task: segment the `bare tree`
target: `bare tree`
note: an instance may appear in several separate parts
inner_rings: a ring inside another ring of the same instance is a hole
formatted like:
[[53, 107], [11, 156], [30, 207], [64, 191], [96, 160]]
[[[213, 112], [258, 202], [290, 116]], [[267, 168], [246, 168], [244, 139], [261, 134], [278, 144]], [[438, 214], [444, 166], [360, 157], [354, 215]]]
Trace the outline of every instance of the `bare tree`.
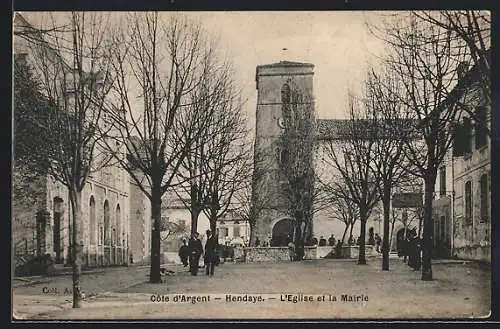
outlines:
[[329, 182], [322, 182], [323, 188], [327, 196], [326, 198], [332, 210], [331, 218], [339, 220], [345, 224], [345, 228], [342, 237], [341, 242], [344, 243], [349, 230], [349, 237], [351, 237], [353, 228], [359, 217], [359, 213], [356, 205], [350, 197], [348, 189], [346, 185], [338, 181], [338, 177], [336, 177]]
[[402, 108], [404, 105], [399, 100], [401, 86], [390, 71], [378, 75], [375, 71], [371, 70], [365, 83], [365, 101], [368, 113], [368, 119], [377, 130], [376, 139], [374, 146], [376, 155], [373, 159], [379, 182], [379, 192], [383, 208], [383, 229], [382, 252], [382, 270], [389, 270], [390, 235], [391, 200], [393, 188], [405, 179], [411, 167], [404, 155], [405, 140], [411, 142], [414, 138], [409, 134], [408, 123], [403, 116]]
[[241, 105], [237, 99], [232, 98], [230, 93], [224, 103], [224, 110], [215, 113], [217, 129], [220, 129], [218, 133], [210, 136], [205, 142], [206, 157], [202, 159], [203, 173], [206, 183], [203, 187], [204, 213], [209, 218], [211, 232], [216, 232], [217, 220], [222, 217], [228, 210], [232, 208], [235, 200], [234, 195], [238, 190], [244, 187], [244, 183], [248, 178], [250, 172], [251, 164], [250, 149], [246, 139], [247, 135], [246, 119], [241, 110]]
[[[263, 210], [273, 208], [273, 194], [270, 188], [265, 188], [264, 185], [257, 187], [256, 184], [263, 181], [263, 170], [257, 170], [254, 168], [266, 168], [267, 166], [265, 161], [258, 159], [263, 159], [263, 157], [255, 156], [253, 158], [253, 169], [248, 167], [247, 175], [242, 179], [240, 188], [235, 191], [234, 195], [236, 203], [235, 206], [235, 210], [241, 218], [249, 224], [250, 230], [249, 245], [254, 245], [255, 237], [255, 225]], [[253, 193], [253, 187], [258, 188], [259, 193]], [[256, 165], [255, 161], [259, 161], [259, 165]], [[253, 154], [252, 149], [248, 153]]]
[[448, 10], [439, 12], [431, 11], [416, 12], [416, 16], [425, 21], [435, 25], [447, 31], [455, 38], [465, 43], [468, 49], [468, 55], [472, 60], [472, 62], [479, 72], [480, 86], [486, 99], [488, 104], [491, 102], [491, 12], [484, 10], [461, 10], [455, 11]]
[[329, 140], [323, 144], [324, 150], [324, 160], [326, 165], [330, 167], [337, 176], [337, 180], [346, 185], [348, 192], [348, 200], [356, 204], [361, 225], [360, 232], [360, 245], [358, 264], [366, 264], [365, 251], [366, 223], [372, 210], [379, 200], [379, 179], [375, 165], [375, 160], [377, 149], [377, 128], [370, 119], [370, 113], [357, 102], [352, 94], [350, 95], [349, 110], [350, 120], [346, 121], [346, 131], [343, 140]]
[[421, 138], [421, 142], [417, 143], [410, 139], [405, 139], [405, 154], [408, 159], [416, 168], [415, 174], [423, 179], [425, 184], [424, 205], [422, 280], [432, 280], [432, 268], [431, 264], [433, 227], [432, 206], [434, 187], [438, 169], [447, 153], [453, 139], [453, 123], [456, 117], [460, 117], [461, 106], [457, 106], [463, 86], [459, 83], [457, 88], [457, 63], [461, 62], [465, 55], [463, 49], [456, 44], [447, 31], [435, 25], [425, 22], [412, 13], [403, 22], [403, 26], [395, 23], [387, 26], [386, 31], [387, 37], [390, 47], [390, 54], [387, 61], [390, 70], [394, 71], [403, 88], [403, 92], [399, 96], [399, 101], [404, 105], [405, 111], [404, 117], [417, 122], [413, 129], [413, 133]]
[[160, 233], [161, 241], [165, 241], [174, 238], [178, 238], [180, 239], [183, 235], [187, 233], [186, 230], [186, 226], [184, 222], [180, 223], [172, 222], [174, 221], [169, 221], [168, 218], [162, 218], [161, 223], [160, 229], [161, 235]]
[[150, 282], [155, 283], [161, 282], [160, 265], [160, 229], [162, 197], [166, 192], [183, 183], [175, 179], [186, 156], [193, 150], [193, 143], [204, 131], [201, 127], [210, 122], [211, 111], [201, 111], [192, 95], [203, 83], [205, 78], [216, 74], [218, 65], [213, 45], [207, 40], [200, 26], [195, 23], [181, 17], [164, 14], [147, 12], [127, 15], [126, 27], [115, 41], [113, 68], [117, 76], [114, 92], [117, 100], [112, 109], [112, 119], [117, 132], [117, 141], [125, 141], [127, 158], [116, 157], [121, 165], [151, 202], [152, 212], [152, 228]]
[[[176, 194], [190, 211], [191, 217], [191, 234], [195, 233], [197, 229], [197, 224], [200, 213], [208, 209], [212, 202], [210, 186], [216, 183], [225, 167], [239, 166], [241, 161], [245, 161], [243, 153], [247, 152], [241, 148], [236, 151], [236, 144], [244, 144], [243, 140], [246, 135], [246, 121], [242, 115], [240, 98], [232, 80], [230, 66], [225, 62], [219, 69], [218, 73], [206, 77], [202, 85], [192, 94], [193, 104], [197, 107], [196, 111], [213, 113], [209, 119], [198, 128], [202, 132], [192, 144], [192, 150], [187, 155], [181, 165], [178, 175], [177, 180], [186, 182], [174, 190]], [[227, 199], [221, 195], [220, 197], [226, 199], [223, 203], [228, 207], [235, 189], [241, 188], [236, 184], [232, 187], [219, 181], [219, 188], [230, 189], [221, 193], [230, 192]], [[230, 178], [241, 182], [242, 175], [249, 171], [242, 171]], [[227, 175], [236, 174], [234, 171], [228, 170]], [[182, 140], [186, 136], [178, 136]], [[223, 212], [217, 215], [222, 216]]]
[[[18, 177], [23, 180], [28, 181], [39, 179], [40, 174], [46, 175], [45, 166], [49, 163], [48, 158], [42, 159], [39, 154], [50, 154], [50, 148], [54, 146], [50, 140], [52, 136], [47, 129], [46, 123], [51, 110], [48, 108], [51, 106], [42, 91], [38, 80], [28, 62], [24, 59], [19, 57], [14, 57], [13, 96], [14, 106], [13, 113], [14, 135], [13, 156], [14, 164], [13, 179]], [[19, 184], [13, 184], [15, 189]]]
[[280, 151], [277, 155], [280, 167], [280, 173], [282, 184], [292, 217], [295, 221], [295, 234], [293, 238], [296, 249], [297, 260], [301, 260], [304, 255], [304, 245], [312, 237], [312, 220], [314, 208], [315, 186], [314, 162], [315, 122], [313, 100], [301, 93], [292, 81], [284, 91], [283, 97], [284, 130], [278, 142]]
[[[106, 101], [114, 79], [109, 68], [110, 64], [108, 29], [106, 16], [96, 13], [72, 13], [68, 16], [51, 15], [49, 26], [38, 31], [34, 26], [30, 28], [29, 35], [38, 38], [28, 38], [34, 71], [39, 77], [41, 91], [49, 104], [47, 117], [39, 127], [44, 129], [50, 137], [46, 142], [52, 145], [44, 150], [49, 153], [32, 154], [48, 161], [43, 169], [54, 179], [68, 188], [72, 219], [70, 229], [71, 258], [73, 273], [73, 308], [80, 307], [81, 294], [80, 290], [81, 256], [83, 241], [81, 226], [83, 222], [82, 207], [82, 192], [91, 173], [101, 168], [109, 162], [109, 157], [104, 155], [98, 144], [101, 139], [99, 126], [102, 125], [102, 115], [106, 106]], [[60, 30], [58, 21], [63, 19], [65, 28]]]

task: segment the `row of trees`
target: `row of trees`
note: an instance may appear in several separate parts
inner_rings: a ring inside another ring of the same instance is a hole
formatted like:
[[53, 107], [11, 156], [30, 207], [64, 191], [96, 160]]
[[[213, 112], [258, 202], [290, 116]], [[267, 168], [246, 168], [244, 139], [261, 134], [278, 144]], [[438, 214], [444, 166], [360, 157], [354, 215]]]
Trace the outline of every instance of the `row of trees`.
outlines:
[[[106, 166], [117, 165], [126, 170], [135, 183], [151, 202], [152, 226], [150, 282], [161, 282], [160, 258], [161, 230], [166, 231], [161, 219], [162, 198], [169, 193], [176, 194], [185, 201], [192, 214], [191, 230], [196, 231], [198, 215], [204, 210], [210, 221], [211, 229], [215, 231], [217, 221], [231, 206], [234, 193], [249, 172], [249, 163], [245, 117], [241, 110], [242, 102], [233, 80], [230, 64], [222, 58], [216, 43], [208, 37], [199, 24], [177, 15], [165, 15], [157, 13], [109, 14], [95, 13], [71, 13], [69, 17], [62, 15], [51, 15], [49, 21], [37, 28], [22, 20], [14, 34], [25, 42], [30, 51], [29, 65], [38, 94], [19, 96], [19, 102], [41, 98], [44, 106], [34, 105], [23, 124], [35, 125], [47, 138], [41, 147], [31, 146], [28, 152], [35, 170], [43, 174], [48, 174], [68, 188], [72, 212], [73, 307], [80, 307], [80, 286], [82, 235], [82, 194], [90, 175]], [[19, 103], [23, 109], [32, 105]]]
[[389, 250], [391, 196], [395, 186], [411, 186], [410, 182], [424, 182], [424, 199], [422, 211], [423, 231], [422, 280], [432, 280], [432, 268], [431, 264], [433, 228], [432, 205], [437, 172], [445, 159], [456, 137], [456, 123], [464, 111], [476, 121], [476, 125], [485, 127], [487, 122], [478, 122], [474, 112], [467, 103], [479, 95], [472, 86], [476, 83], [481, 91], [477, 103], [490, 105], [490, 17], [488, 12], [469, 11], [455, 12], [439, 12], [410, 12], [384, 15], [383, 24], [369, 25], [373, 33], [385, 41], [387, 50], [378, 68], [369, 70], [361, 95], [351, 95], [349, 105], [349, 123], [341, 137], [342, 141], [330, 140], [323, 143], [323, 161], [339, 175], [332, 180], [322, 181], [322, 188], [336, 201], [338, 209], [351, 209], [355, 204], [355, 211], [345, 211], [342, 220], [349, 223], [359, 218], [361, 222], [359, 264], [365, 264], [364, 248], [366, 220], [375, 205], [381, 200], [383, 207], [384, 221], [382, 270], [389, 270], [388, 256]]

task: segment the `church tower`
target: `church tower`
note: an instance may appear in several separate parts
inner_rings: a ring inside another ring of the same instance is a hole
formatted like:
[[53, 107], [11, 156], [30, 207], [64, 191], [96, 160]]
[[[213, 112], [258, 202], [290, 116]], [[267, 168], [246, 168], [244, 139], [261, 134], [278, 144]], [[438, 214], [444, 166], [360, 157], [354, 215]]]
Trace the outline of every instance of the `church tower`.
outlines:
[[[293, 208], [286, 194], [285, 184], [281, 165], [289, 160], [288, 150], [283, 146], [282, 137], [286, 130], [290, 120], [308, 120], [313, 128], [315, 120], [313, 93], [313, 64], [284, 61], [277, 63], [257, 66], [256, 71], [257, 106], [256, 113], [256, 131], [254, 153], [254, 163], [252, 200], [253, 212], [256, 219], [252, 235], [251, 246], [258, 239], [261, 245], [272, 237], [273, 245], [282, 245], [288, 236], [294, 236], [294, 221]], [[290, 102], [297, 102], [294, 98], [300, 94], [300, 106], [290, 106]], [[309, 113], [293, 113], [304, 111]]]

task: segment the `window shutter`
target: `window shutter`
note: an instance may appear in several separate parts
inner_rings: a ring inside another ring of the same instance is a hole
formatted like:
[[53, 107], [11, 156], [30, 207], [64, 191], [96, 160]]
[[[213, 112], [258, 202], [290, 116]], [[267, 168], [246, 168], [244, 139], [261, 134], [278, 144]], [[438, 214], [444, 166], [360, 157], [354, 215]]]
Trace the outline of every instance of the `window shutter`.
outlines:
[[487, 139], [486, 116], [486, 107], [482, 106], [478, 106], [475, 110], [474, 131], [475, 129], [475, 148], [478, 149], [483, 147], [486, 146]]
[[465, 133], [463, 125], [457, 122], [453, 124], [453, 156], [463, 156], [464, 154], [464, 133]]

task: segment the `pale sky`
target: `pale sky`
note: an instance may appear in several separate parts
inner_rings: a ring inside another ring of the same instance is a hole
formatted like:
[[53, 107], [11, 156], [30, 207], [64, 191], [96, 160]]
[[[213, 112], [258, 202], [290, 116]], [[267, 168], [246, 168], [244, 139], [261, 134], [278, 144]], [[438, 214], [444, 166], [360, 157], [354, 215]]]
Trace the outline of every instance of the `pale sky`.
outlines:
[[[366, 18], [374, 19], [375, 12], [347, 11], [290, 12], [214, 12], [192, 13], [200, 18], [205, 28], [219, 38], [220, 46], [227, 50], [227, 55], [232, 59], [236, 72], [236, 80], [243, 90], [244, 98], [248, 100], [246, 107], [251, 119], [254, 119], [256, 106], [255, 71], [257, 65], [267, 64], [284, 60], [314, 63], [314, 91], [318, 118], [344, 118], [347, 101], [347, 92], [349, 87], [355, 90], [360, 90], [369, 63], [377, 58], [383, 50], [383, 43], [370, 34], [365, 25]], [[285, 53], [282, 48], [288, 49]]]
[[[348, 88], [360, 91], [369, 63], [376, 60], [383, 50], [383, 42], [372, 36], [365, 25], [366, 20], [377, 20], [381, 12], [353, 11], [243, 11], [220, 12], [183, 12], [187, 16], [199, 20], [211, 38], [218, 38], [220, 48], [231, 61], [235, 69], [235, 79], [237, 84], [243, 91], [242, 99], [247, 100], [245, 108], [253, 128], [256, 106], [255, 71], [257, 65], [268, 64], [284, 60], [314, 63], [314, 92], [316, 103], [317, 118], [345, 118]], [[22, 14], [31, 22], [35, 24], [44, 14], [24, 11]], [[284, 53], [283, 48], [289, 49]]]

